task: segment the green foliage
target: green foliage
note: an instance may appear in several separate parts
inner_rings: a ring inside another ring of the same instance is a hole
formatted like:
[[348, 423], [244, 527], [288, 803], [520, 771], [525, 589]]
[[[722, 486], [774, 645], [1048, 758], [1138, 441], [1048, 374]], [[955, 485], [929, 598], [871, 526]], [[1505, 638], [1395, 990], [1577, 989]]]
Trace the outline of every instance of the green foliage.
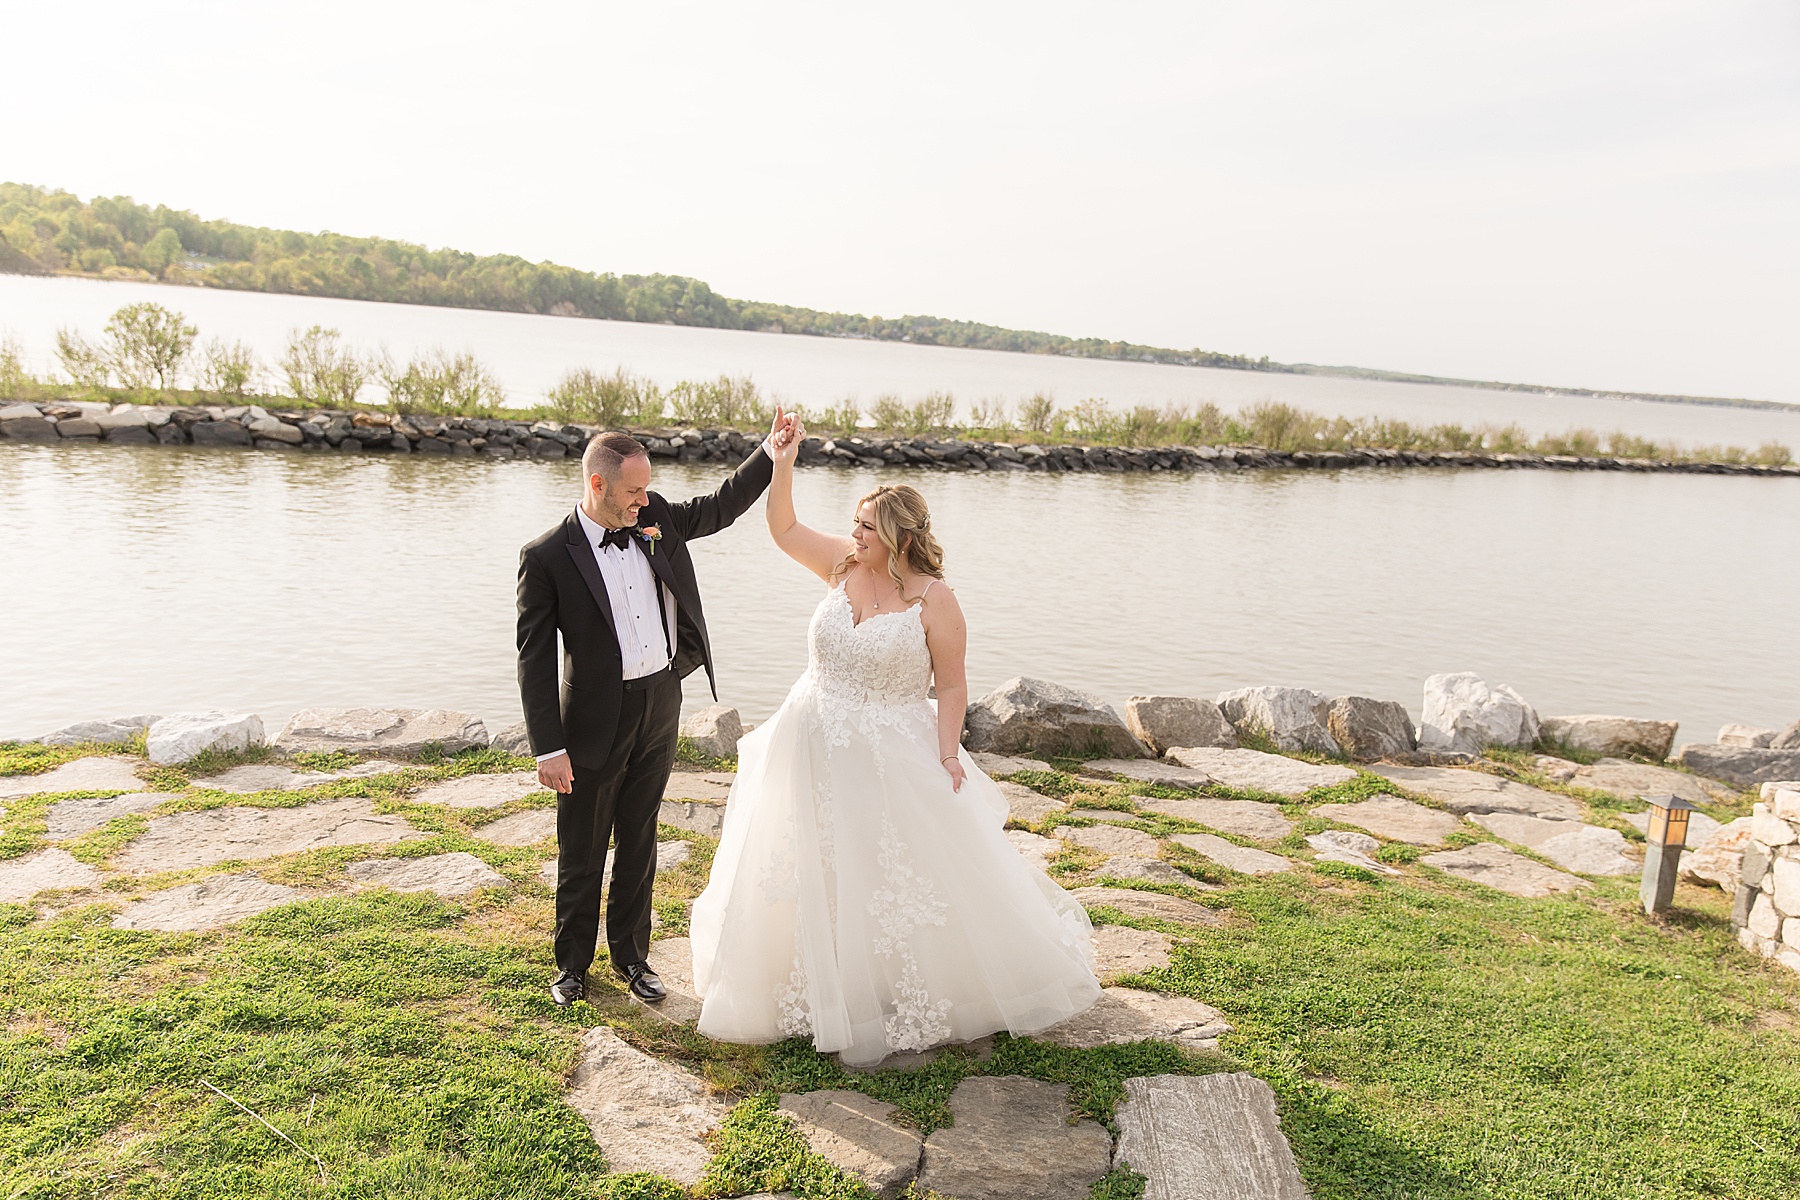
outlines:
[[348, 408], [354, 405], [358, 394], [373, 372], [373, 363], [342, 343], [339, 331], [315, 325], [306, 330], [293, 332], [281, 362], [289, 394], [295, 401], [315, 407]]
[[262, 370], [251, 347], [238, 339], [228, 343], [217, 337], [207, 342], [203, 350], [198, 384], [201, 391], [243, 402], [259, 381]]
[[1056, 771], [1029, 770], [1015, 773], [1006, 778], [1047, 796], [1065, 797], [1082, 790], [1083, 784], [1070, 775]]
[[716, 380], [699, 382], [685, 381], [676, 384], [668, 393], [668, 401], [674, 420], [682, 424], [761, 427], [769, 424], [771, 409], [748, 376], [734, 377], [721, 375]]
[[1094, 1184], [1089, 1194], [1089, 1200], [1142, 1200], [1147, 1182], [1146, 1177], [1134, 1171], [1128, 1166], [1121, 1165], [1114, 1168], [1105, 1176]]
[[826, 1159], [812, 1152], [788, 1118], [779, 1112], [776, 1093], [761, 1093], [735, 1106], [712, 1137], [716, 1156], [693, 1191], [700, 1198], [794, 1191], [813, 1200], [870, 1200], [872, 1193], [859, 1181], [831, 1165]]
[[618, 368], [610, 375], [602, 375], [588, 367], [569, 371], [546, 395], [548, 413], [566, 423], [582, 422], [615, 429], [629, 422], [658, 422], [664, 415], [664, 399], [655, 384]]
[[112, 372], [126, 389], [169, 391], [177, 385], [179, 371], [191, 351], [198, 330], [182, 316], [155, 303], [136, 303], [115, 311], [104, 330], [109, 343], [103, 351]]
[[452, 354], [441, 349], [433, 349], [408, 361], [403, 368], [384, 357], [375, 367], [389, 393], [389, 405], [397, 412], [441, 415], [454, 414], [491, 414], [506, 404], [506, 392], [495, 375], [469, 352]]

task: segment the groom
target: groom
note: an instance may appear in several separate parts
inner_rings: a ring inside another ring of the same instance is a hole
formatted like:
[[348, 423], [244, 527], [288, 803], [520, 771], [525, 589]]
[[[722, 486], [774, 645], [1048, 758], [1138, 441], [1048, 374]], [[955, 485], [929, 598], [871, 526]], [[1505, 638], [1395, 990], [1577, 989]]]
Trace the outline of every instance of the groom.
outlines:
[[[640, 999], [655, 1003], [667, 993], [648, 961], [658, 810], [676, 750], [683, 677], [704, 664], [716, 698], [713, 660], [688, 541], [718, 532], [746, 511], [771, 482], [771, 452], [795, 436], [795, 417], [778, 409], [768, 438], [716, 492], [675, 504], [649, 489], [651, 466], [644, 448], [627, 433], [603, 433], [590, 440], [582, 457], [583, 495], [574, 513], [522, 549], [517, 588], [518, 676], [527, 728], [541, 783], [558, 793], [554, 955], [559, 971], [550, 992], [559, 1007], [583, 998], [598, 938], [603, 874], [609, 839], [617, 844], [605, 916], [611, 967]], [[560, 687], [557, 644], [562, 643]]]

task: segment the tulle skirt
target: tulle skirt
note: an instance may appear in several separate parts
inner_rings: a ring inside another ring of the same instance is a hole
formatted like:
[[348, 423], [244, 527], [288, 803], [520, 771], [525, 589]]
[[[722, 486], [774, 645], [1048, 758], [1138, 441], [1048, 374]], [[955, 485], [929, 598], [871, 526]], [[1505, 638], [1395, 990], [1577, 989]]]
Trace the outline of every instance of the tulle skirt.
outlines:
[[772, 719], [739, 742], [739, 764], [708, 886], [693, 906], [690, 924], [696, 988], [704, 1003], [698, 1029], [712, 1038], [738, 1043], [764, 1043], [800, 1035], [851, 1064], [872, 1064], [894, 1052], [969, 1040], [1003, 1029], [1020, 1035], [1041, 1030], [1085, 1010], [1101, 996], [1093, 967], [1090, 922], [1079, 903], [1016, 852], [1003, 832], [1008, 806], [999, 788], [962, 753], [967, 781], [958, 793], [938, 760], [935, 707], [929, 699], [888, 705], [828, 693], [804, 676]]

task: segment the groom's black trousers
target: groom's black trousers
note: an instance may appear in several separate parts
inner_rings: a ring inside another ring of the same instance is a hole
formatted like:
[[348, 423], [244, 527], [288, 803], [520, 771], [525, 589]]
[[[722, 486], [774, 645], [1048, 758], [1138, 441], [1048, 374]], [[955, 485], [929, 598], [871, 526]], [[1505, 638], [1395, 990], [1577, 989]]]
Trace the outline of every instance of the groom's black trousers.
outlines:
[[616, 840], [615, 860], [606, 907], [607, 942], [615, 966], [645, 961], [649, 950], [658, 814], [675, 754], [682, 696], [679, 681], [671, 670], [646, 686], [623, 692], [617, 730], [607, 762], [596, 768], [574, 765], [572, 792], [558, 796], [557, 819], [558, 857], [554, 951], [558, 969], [586, 973], [595, 957], [602, 899], [602, 879], [609, 840]]

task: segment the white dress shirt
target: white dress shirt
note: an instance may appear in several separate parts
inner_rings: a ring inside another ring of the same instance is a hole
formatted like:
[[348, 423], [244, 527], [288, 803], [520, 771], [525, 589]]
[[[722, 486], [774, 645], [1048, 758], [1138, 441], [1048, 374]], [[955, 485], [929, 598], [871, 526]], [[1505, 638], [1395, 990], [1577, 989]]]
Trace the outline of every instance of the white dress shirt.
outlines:
[[[655, 674], [669, 668], [676, 639], [676, 603], [649, 566], [644, 549], [602, 544], [608, 531], [578, 507], [575, 511], [589, 545], [594, 554], [610, 600], [612, 623], [618, 640], [622, 663], [622, 678], [628, 680]], [[535, 756], [541, 762], [566, 752], [561, 750]]]

